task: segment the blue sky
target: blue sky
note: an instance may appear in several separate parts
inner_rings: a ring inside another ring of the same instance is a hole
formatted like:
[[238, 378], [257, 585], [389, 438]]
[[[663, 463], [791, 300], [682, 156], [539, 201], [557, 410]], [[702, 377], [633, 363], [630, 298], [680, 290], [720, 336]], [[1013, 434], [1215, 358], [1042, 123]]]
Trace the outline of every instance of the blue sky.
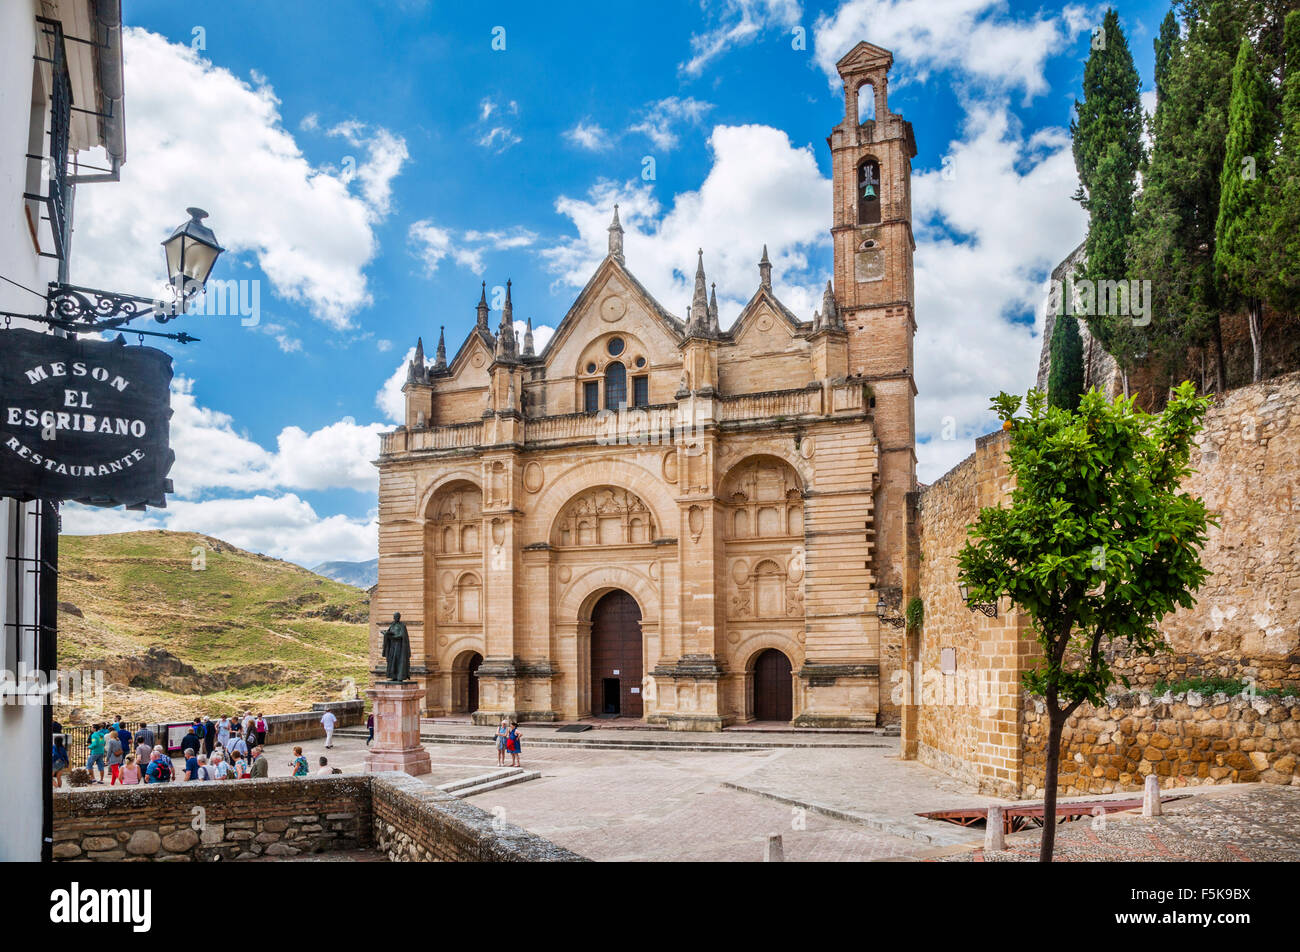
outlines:
[[[672, 312], [684, 314], [696, 247], [702, 247], [726, 325], [758, 284], [754, 264], [765, 241], [776, 265], [776, 291], [797, 314], [809, 319], [830, 269], [829, 131], [843, 113], [832, 64], [861, 38], [895, 50], [889, 105], [913, 123], [920, 153], [916, 159], [918, 453], [922, 480], [934, 480], [973, 449], [973, 438], [992, 427], [987, 396], [1032, 384], [1039, 347], [1035, 311], [1046, 272], [1084, 236], [1066, 130], [1091, 37], [1105, 6], [1050, 7], [979, 0], [857, 0], [823, 5], [787, 0], [621, 4], [227, 2], [198, 9], [160, 0], [125, 3], [127, 158], [121, 183], [83, 187], [78, 195], [73, 282], [150, 293], [162, 274], [158, 242], [197, 204], [228, 250], [213, 277], [258, 282], [258, 324], [244, 327], [239, 316], [186, 319], [202, 344], [175, 346], [175, 497], [166, 511], [142, 514], [69, 508], [64, 528], [75, 533], [153, 527], [196, 530], [303, 563], [373, 557], [376, 433], [393, 425], [398, 369], [419, 334], [431, 354], [441, 324], [454, 351], [471, 327], [481, 280], [493, 289], [512, 279], [516, 318], [532, 317], [541, 337], [558, 321], [601, 256], [612, 202], [622, 203], [629, 267]], [[1119, 7], [1146, 89], [1150, 89], [1151, 41], [1168, 4], [1148, 1]]]

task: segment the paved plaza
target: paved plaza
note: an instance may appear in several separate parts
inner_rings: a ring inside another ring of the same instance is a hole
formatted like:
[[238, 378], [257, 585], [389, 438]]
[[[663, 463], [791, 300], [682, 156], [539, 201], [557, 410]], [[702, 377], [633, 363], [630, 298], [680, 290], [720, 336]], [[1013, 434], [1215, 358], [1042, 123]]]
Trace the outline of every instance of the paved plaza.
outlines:
[[[729, 732], [688, 736], [653, 730], [594, 730], [576, 735], [537, 725], [525, 725], [522, 766], [542, 773], [539, 779], [473, 796], [469, 802], [583, 855], [599, 861], [761, 861], [769, 834], [781, 834], [786, 861], [1009, 861], [1037, 859], [1037, 830], [1010, 835], [1006, 852], [983, 854], [984, 830], [916, 817], [918, 812], [1002, 803], [923, 765], [898, 759], [896, 738], [870, 734]], [[1188, 797], [1166, 804], [1164, 817], [1147, 821], [1132, 813], [1107, 815], [1104, 826], [1090, 819], [1062, 825], [1057, 837], [1060, 860], [1243, 860], [1300, 859], [1300, 789], [1261, 785], [1183, 789]], [[481, 775], [497, 768], [491, 728], [425, 723], [424, 734], [441, 738], [427, 744], [433, 771], [421, 779], [432, 785]], [[302, 744], [313, 768], [322, 752], [347, 774], [361, 771], [365, 753], [364, 737], [346, 730], [328, 752], [319, 740]], [[289, 774], [290, 744], [269, 748], [273, 777]]]

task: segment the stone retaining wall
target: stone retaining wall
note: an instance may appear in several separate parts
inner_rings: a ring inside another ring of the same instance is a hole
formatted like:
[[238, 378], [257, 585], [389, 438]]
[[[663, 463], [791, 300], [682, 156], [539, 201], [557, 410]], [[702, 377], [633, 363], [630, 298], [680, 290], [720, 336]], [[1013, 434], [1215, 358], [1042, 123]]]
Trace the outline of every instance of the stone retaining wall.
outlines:
[[[1300, 785], [1300, 698], [1204, 696], [1192, 692], [1154, 697], [1142, 691], [1109, 698], [1106, 707], [1082, 706], [1064, 727], [1058, 789], [1062, 796], [1112, 793], [1141, 787], [1147, 774], [1156, 774], [1163, 788], [1238, 782], [1261, 782]], [[1023, 696], [1025, 796], [1040, 795], [1043, 785], [1048, 719], [1043, 701]]]
[[53, 856], [56, 861], [234, 861], [376, 847], [394, 861], [423, 860], [482, 862], [521, 861], [579, 861], [583, 858], [402, 773], [378, 775], [330, 776], [244, 780], [228, 783], [184, 783], [55, 791]]

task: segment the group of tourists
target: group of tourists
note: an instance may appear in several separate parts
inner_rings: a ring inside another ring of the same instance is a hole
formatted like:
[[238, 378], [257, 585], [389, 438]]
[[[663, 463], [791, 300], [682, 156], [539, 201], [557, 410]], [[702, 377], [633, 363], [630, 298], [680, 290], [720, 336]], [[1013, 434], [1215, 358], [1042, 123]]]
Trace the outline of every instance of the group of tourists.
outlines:
[[[189, 781], [267, 777], [267, 765], [263, 753], [267, 732], [267, 723], [263, 714], [247, 712], [242, 716], [223, 716], [215, 721], [210, 718], [195, 718], [180, 744], [185, 764], [181, 779]], [[108, 785], [171, 782], [174, 778], [171, 757], [147, 724], [141, 722], [135, 731], [120, 717], [107, 722], [93, 724], [87, 745], [86, 769], [91, 783]], [[69, 768], [70, 757], [61, 727], [56, 723], [52, 750], [53, 786], [62, 787], [62, 773]]]

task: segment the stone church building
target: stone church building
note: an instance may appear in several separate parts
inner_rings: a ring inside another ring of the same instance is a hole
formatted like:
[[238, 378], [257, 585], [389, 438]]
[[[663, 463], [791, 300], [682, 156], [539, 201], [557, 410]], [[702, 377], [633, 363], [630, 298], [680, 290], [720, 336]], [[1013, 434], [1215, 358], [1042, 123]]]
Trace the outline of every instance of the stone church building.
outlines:
[[473, 330], [449, 361], [442, 339], [430, 363], [420, 346], [407, 374], [405, 425], [383, 436], [379, 467], [379, 580], [372, 599], [372, 665], [380, 678], [379, 633], [397, 611], [412, 634], [412, 675], [424, 690], [427, 715], [469, 713], [483, 725], [510, 718], [563, 722], [607, 714], [685, 730], [712, 730], [757, 720], [842, 728], [898, 721], [890, 678], [902, 662], [902, 602], [914, 556], [909, 512], [915, 501], [913, 339], [915, 330], [910, 179], [916, 149], [910, 124], [887, 108], [888, 51], [862, 42], [838, 63], [845, 89], [845, 118], [832, 130], [834, 271], [818, 312], [796, 316], [775, 296], [766, 248], [755, 247], [757, 288], [726, 331], [699, 254], [693, 298], [683, 318], [650, 295], [626, 261], [616, 208], [606, 255], [541, 352], [515, 334], [510, 285], [495, 332], [484, 293]]

